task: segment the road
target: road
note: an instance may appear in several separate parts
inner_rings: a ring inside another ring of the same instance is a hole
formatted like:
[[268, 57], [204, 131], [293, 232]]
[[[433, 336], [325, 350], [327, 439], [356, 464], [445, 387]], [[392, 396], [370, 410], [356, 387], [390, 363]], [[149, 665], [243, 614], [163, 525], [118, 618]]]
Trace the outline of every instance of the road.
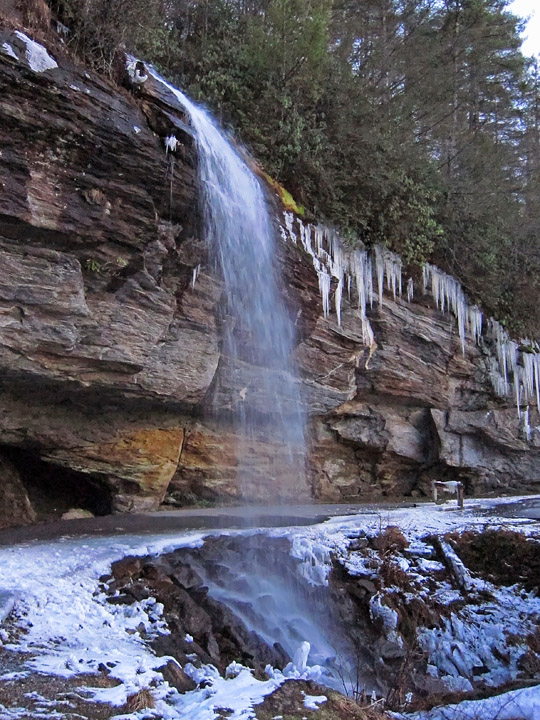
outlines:
[[[315, 524], [332, 517], [364, 513], [378, 513], [397, 508], [414, 507], [429, 503], [400, 502], [358, 504], [306, 504], [294, 506], [246, 506], [172, 509], [138, 514], [123, 514], [74, 520], [61, 520], [0, 531], [0, 546], [13, 545], [38, 540], [46, 541], [62, 537], [135, 534], [155, 534], [191, 530], [297, 526]], [[474, 504], [480, 503], [477, 512], [492, 516], [540, 520], [540, 495], [526, 498], [503, 498], [486, 500], [486, 507], [482, 507], [480, 499], [474, 498]]]

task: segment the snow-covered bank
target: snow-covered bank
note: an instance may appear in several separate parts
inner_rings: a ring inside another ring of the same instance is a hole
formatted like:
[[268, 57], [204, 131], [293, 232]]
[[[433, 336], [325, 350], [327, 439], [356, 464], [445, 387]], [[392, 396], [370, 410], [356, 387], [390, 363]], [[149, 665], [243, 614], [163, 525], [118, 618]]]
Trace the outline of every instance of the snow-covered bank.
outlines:
[[412, 720], [537, 720], [540, 716], [540, 685], [533, 687], [512, 691], [481, 700], [473, 701], [466, 701], [444, 707], [436, 708], [431, 711], [395, 716]]
[[[202, 686], [182, 695], [165, 681], [160, 671], [170, 658], [157, 657], [144, 640], [168, 632], [159, 601], [148, 599], [129, 605], [110, 604], [99, 587], [99, 577], [109, 572], [111, 563], [127, 555], [160, 555], [178, 548], [202, 546], [205, 533], [189, 532], [174, 536], [68, 539], [0, 549], [0, 595], [14, 599], [15, 608], [0, 634], [7, 653], [29, 653], [24, 672], [39, 672], [70, 678], [83, 673], [96, 673], [104, 666], [120, 684], [115, 687], [94, 689], [87, 695], [100, 702], [112, 703], [122, 713], [128, 696], [149, 688], [159, 716], [169, 719], [213, 720], [221, 707], [230, 709], [235, 720], [254, 717], [252, 708], [287, 679], [280, 671], [270, 671], [269, 680], [257, 680], [249, 669], [236, 665], [222, 677], [213, 666], [185, 666], [184, 671]], [[483, 503], [471, 503], [465, 512], [455, 511], [453, 504], [368, 512], [308, 527], [265, 530], [270, 539], [288, 538], [298, 571], [311, 585], [326, 585], [334, 557], [354, 576], [375, 577], [382, 554], [369, 549], [355, 551], [360, 537], [373, 537], [389, 526], [399, 526], [409, 544], [407, 552], [394, 558], [409, 578], [404, 601], [425, 600], [433, 593], [441, 606], [455, 604], [455, 611], [437, 627], [420, 629], [419, 640], [437, 677], [463, 690], [479, 667], [493, 687], [515, 676], [521, 637], [531, 632], [540, 613], [540, 599], [514, 588], [496, 588], [471, 576], [469, 588], [463, 591], [449, 585], [447, 579], [436, 579], [442, 564], [427, 557], [425, 536], [488, 526], [517, 529], [526, 534], [538, 531], [538, 525], [525, 520], [512, 520], [479, 514]], [[384, 624], [390, 642], [400, 644], [398, 591], [385, 586], [372, 597], [373, 617]], [[316, 672], [304, 648], [286, 674], [290, 677], [310, 677]], [[0, 707], [0, 716], [8, 718], [28, 717], [27, 709]], [[512, 646], [516, 654], [504, 660], [506, 635], [519, 636]], [[535, 706], [537, 694], [532, 688], [519, 698], [527, 700], [526, 708]], [[474, 602], [465, 606], [461, 593], [476, 593]], [[423, 713], [414, 717], [438, 720], [447, 716]], [[250, 535], [253, 531], [221, 531], [222, 535]], [[515, 715], [511, 718], [533, 718], [530, 714]], [[4, 671], [0, 683], [8, 680]]]

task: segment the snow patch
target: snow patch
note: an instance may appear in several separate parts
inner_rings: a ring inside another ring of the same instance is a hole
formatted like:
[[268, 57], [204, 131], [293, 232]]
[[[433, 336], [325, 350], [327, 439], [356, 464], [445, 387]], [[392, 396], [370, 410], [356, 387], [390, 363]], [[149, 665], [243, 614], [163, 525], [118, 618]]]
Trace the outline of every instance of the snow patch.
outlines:
[[18, 57], [13, 48], [9, 43], [5, 42], [4, 42], [1, 47], [2, 47], [2, 52], [7, 55], [15, 59], [16, 60], [18, 60]]
[[324, 695], [315, 696], [304, 694], [304, 705], [307, 709], [315, 711], [318, 710], [320, 705], [327, 702], [328, 698]]
[[31, 39], [23, 33], [17, 30], [14, 34], [25, 44], [26, 50], [26, 56], [29, 66], [32, 71], [40, 73], [57, 68], [58, 66], [56, 62], [48, 53], [44, 47]]
[[423, 711], [398, 717], [414, 720], [536, 720], [540, 717], [540, 685], [533, 687], [513, 691], [485, 699], [473, 701], [466, 701], [453, 705], [436, 708], [428, 712]]

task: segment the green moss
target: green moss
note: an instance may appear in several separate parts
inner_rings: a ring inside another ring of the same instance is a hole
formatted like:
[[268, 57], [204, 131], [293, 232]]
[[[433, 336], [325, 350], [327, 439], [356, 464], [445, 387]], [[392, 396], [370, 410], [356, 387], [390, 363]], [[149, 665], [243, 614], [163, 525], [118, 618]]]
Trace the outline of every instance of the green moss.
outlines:
[[266, 180], [279, 196], [283, 205], [287, 211], [293, 212], [301, 216], [305, 216], [305, 208], [302, 206], [297, 204], [290, 192], [289, 192], [281, 185], [269, 175], [267, 173], [263, 173]]

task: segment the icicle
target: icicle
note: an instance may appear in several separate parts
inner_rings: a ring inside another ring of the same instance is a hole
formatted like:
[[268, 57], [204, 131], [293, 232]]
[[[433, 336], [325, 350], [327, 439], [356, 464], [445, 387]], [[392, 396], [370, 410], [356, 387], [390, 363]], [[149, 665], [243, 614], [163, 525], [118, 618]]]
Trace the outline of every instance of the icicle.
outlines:
[[319, 289], [322, 297], [323, 311], [324, 317], [327, 318], [329, 314], [330, 306], [330, 302], [329, 298], [330, 292], [331, 278], [325, 267], [321, 265], [321, 269], [318, 273], [319, 285]]
[[376, 246], [375, 251], [375, 258], [378, 289], [379, 305], [382, 306], [382, 302], [384, 286], [384, 262], [382, 256], [382, 250], [380, 246]]
[[335, 293], [334, 299], [337, 319], [338, 325], [341, 326], [341, 306], [343, 290], [344, 280], [342, 275], [339, 281]]
[[367, 259], [367, 253], [364, 251], [355, 251], [351, 260], [351, 271], [354, 276], [358, 295], [358, 306], [361, 316], [365, 316], [366, 310], [368, 286], [368, 282], [367, 274], [368, 270]]
[[534, 355], [525, 351], [522, 355], [523, 361], [523, 384], [524, 396], [527, 401], [534, 395]]
[[370, 307], [372, 310], [374, 301], [373, 280], [373, 268], [372, 259], [366, 256], [366, 275], [365, 273], [366, 281], [366, 292], [368, 298], [369, 296]]
[[522, 417], [522, 429], [527, 443], [530, 443], [531, 437], [531, 432], [532, 430], [530, 425], [529, 406], [527, 406], [524, 411]]
[[317, 226], [315, 229], [315, 233], [316, 251], [318, 256], [320, 256], [321, 251], [322, 247], [323, 235], [323, 231], [321, 227]]
[[410, 304], [412, 302], [414, 295], [414, 282], [412, 277], [409, 277], [407, 284], [407, 300]]
[[522, 399], [520, 375], [518, 367], [515, 367], [513, 372], [514, 386], [515, 397], [518, 417], [519, 419], [521, 416], [521, 401]]
[[334, 301], [338, 324], [340, 327], [341, 323], [341, 307], [344, 283], [344, 260], [341, 249], [334, 240], [332, 243], [332, 248], [333, 261], [331, 267], [331, 274], [339, 281], [335, 292]]
[[534, 385], [536, 389], [536, 408], [540, 414], [540, 356], [536, 355], [534, 357]]
[[504, 397], [508, 395], [509, 389], [507, 379], [501, 374], [498, 362], [496, 358], [492, 357], [489, 360], [489, 366], [490, 380], [496, 393], [500, 397]]
[[362, 334], [363, 344], [368, 347], [372, 347], [374, 344], [374, 334], [370, 323], [367, 317], [365, 315], [361, 316], [362, 328]]
[[392, 289], [393, 296], [395, 301], [397, 295], [401, 296], [402, 292], [402, 262], [400, 257], [396, 254], [384, 248], [383, 248], [381, 252], [384, 262], [384, 268], [388, 286]]
[[284, 216], [285, 226], [290, 238], [295, 245], [297, 241], [293, 228], [294, 214], [284, 211]]
[[480, 308], [476, 306], [467, 307], [467, 321], [469, 332], [475, 344], [479, 344], [482, 333], [483, 319], [483, 314]]
[[458, 328], [458, 333], [463, 354], [465, 354], [466, 324], [468, 316], [466, 299], [460, 283], [456, 279], [440, 270], [435, 266], [425, 263], [423, 270], [424, 289], [427, 291], [428, 284], [431, 283], [431, 290], [436, 306], [443, 312], [449, 311], [453, 313], [457, 320]]
[[200, 273], [201, 267], [200, 263], [193, 269], [192, 276], [192, 289], [194, 289], [196, 281]]
[[175, 135], [171, 135], [166, 137], [165, 144], [166, 154], [170, 153], [168, 152], [174, 153], [177, 149], [180, 144]]

